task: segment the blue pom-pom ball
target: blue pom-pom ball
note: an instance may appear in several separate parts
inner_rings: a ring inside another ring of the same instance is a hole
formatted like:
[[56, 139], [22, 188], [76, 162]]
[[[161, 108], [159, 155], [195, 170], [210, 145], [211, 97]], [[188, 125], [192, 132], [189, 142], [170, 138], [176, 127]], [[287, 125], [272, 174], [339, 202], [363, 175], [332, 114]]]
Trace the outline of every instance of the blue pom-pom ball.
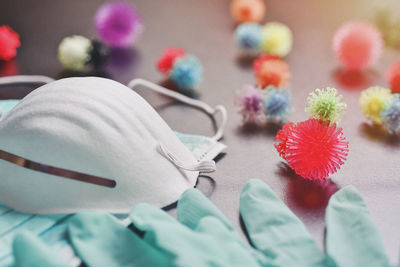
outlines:
[[270, 86], [266, 88], [267, 91], [264, 102], [264, 110], [267, 117], [271, 118], [275, 118], [282, 121], [286, 119], [290, 112], [291, 108], [291, 99], [289, 90], [281, 88], [277, 88]]
[[244, 50], [251, 51], [255, 51], [259, 49], [260, 48], [261, 38], [261, 26], [256, 23], [244, 23], [240, 25], [239, 25], [236, 30], [235, 32], [236, 42], [237, 47]]
[[192, 55], [187, 55], [189, 56], [182, 57], [175, 60], [173, 64], [173, 68], [170, 71], [170, 78], [176, 85], [180, 90], [185, 92], [189, 92], [195, 89], [202, 80], [203, 68], [198, 58]]
[[392, 99], [385, 109], [382, 110], [380, 114], [382, 120], [383, 126], [391, 132], [396, 134], [400, 134], [400, 94], [394, 94]]

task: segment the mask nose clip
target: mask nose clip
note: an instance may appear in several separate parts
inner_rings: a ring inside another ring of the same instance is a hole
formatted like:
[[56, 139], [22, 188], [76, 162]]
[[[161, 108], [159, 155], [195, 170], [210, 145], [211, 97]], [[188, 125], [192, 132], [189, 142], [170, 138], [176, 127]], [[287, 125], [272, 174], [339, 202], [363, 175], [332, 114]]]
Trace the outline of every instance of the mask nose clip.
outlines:
[[158, 143], [157, 148], [158, 152], [166, 158], [172, 163], [179, 168], [184, 170], [191, 171], [198, 171], [201, 173], [210, 173], [215, 171], [216, 170], [216, 166], [215, 161], [211, 160], [206, 160], [198, 162], [200, 163], [194, 164], [186, 164], [177, 159], [167, 148], [160, 143]]

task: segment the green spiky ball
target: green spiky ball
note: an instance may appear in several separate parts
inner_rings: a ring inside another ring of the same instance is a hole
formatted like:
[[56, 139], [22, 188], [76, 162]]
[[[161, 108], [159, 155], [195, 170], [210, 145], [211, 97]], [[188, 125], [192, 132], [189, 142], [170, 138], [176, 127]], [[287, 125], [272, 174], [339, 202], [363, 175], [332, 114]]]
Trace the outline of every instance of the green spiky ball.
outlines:
[[313, 92], [310, 93], [307, 99], [307, 103], [308, 105], [305, 110], [307, 112], [310, 114], [310, 118], [320, 119], [324, 121], [330, 121], [331, 123], [335, 123], [339, 122], [346, 109], [347, 105], [344, 103], [340, 102], [342, 98], [342, 95], [338, 95], [337, 89], [328, 87], [323, 89], [317, 89]]

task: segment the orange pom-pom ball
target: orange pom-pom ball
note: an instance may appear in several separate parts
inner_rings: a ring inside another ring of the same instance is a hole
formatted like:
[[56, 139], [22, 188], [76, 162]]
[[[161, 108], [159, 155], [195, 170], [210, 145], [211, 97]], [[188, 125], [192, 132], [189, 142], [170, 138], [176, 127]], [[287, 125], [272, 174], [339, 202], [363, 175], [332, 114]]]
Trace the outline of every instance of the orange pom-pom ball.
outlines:
[[346, 68], [350, 70], [361, 70], [367, 68], [377, 61], [381, 54], [383, 43], [381, 35], [376, 27], [366, 22], [348, 22], [341, 26], [336, 32], [333, 39], [333, 50], [336, 57], [344, 66]]
[[393, 93], [400, 93], [400, 60], [390, 65], [387, 70], [386, 74], [386, 78], [389, 85]]
[[289, 86], [290, 73], [287, 63], [278, 57], [271, 55], [262, 55], [254, 61], [254, 66], [253, 68], [255, 73], [256, 79], [256, 83], [263, 88], [268, 87], [266, 86], [272, 85], [276, 87], [284, 87]]
[[234, 18], [237, 23], [250, 22], [259, 22], [264, 18], [266, 10], [266, 7], [263, 1], [264, 0], [233, 0], [231, 3], [230, 9], [232, 17]]

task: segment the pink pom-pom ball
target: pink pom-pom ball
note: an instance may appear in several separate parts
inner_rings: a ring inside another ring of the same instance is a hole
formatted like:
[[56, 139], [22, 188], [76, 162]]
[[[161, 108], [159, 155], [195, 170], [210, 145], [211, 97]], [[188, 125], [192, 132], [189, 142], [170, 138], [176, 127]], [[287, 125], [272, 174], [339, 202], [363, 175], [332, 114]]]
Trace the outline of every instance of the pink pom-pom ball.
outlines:
[[94, 17], [95, 27], [100, 38], [103, 42], [112, 47], [127, 47], [135, 43], [136, 40], [142, 32], [143, 26], [139, 12], [129, 3], [124, 1], [112, 1], [105, 3], [99, 7]]
[[333, 49], [335, 56], [347, 69], [356, 71], [364, 69], [375, 63], [382, 53], [383, 41], [380, 33], [376, 27], [366, 22], [347, 22], [338, 29], [334, 35], [333, 40]]

